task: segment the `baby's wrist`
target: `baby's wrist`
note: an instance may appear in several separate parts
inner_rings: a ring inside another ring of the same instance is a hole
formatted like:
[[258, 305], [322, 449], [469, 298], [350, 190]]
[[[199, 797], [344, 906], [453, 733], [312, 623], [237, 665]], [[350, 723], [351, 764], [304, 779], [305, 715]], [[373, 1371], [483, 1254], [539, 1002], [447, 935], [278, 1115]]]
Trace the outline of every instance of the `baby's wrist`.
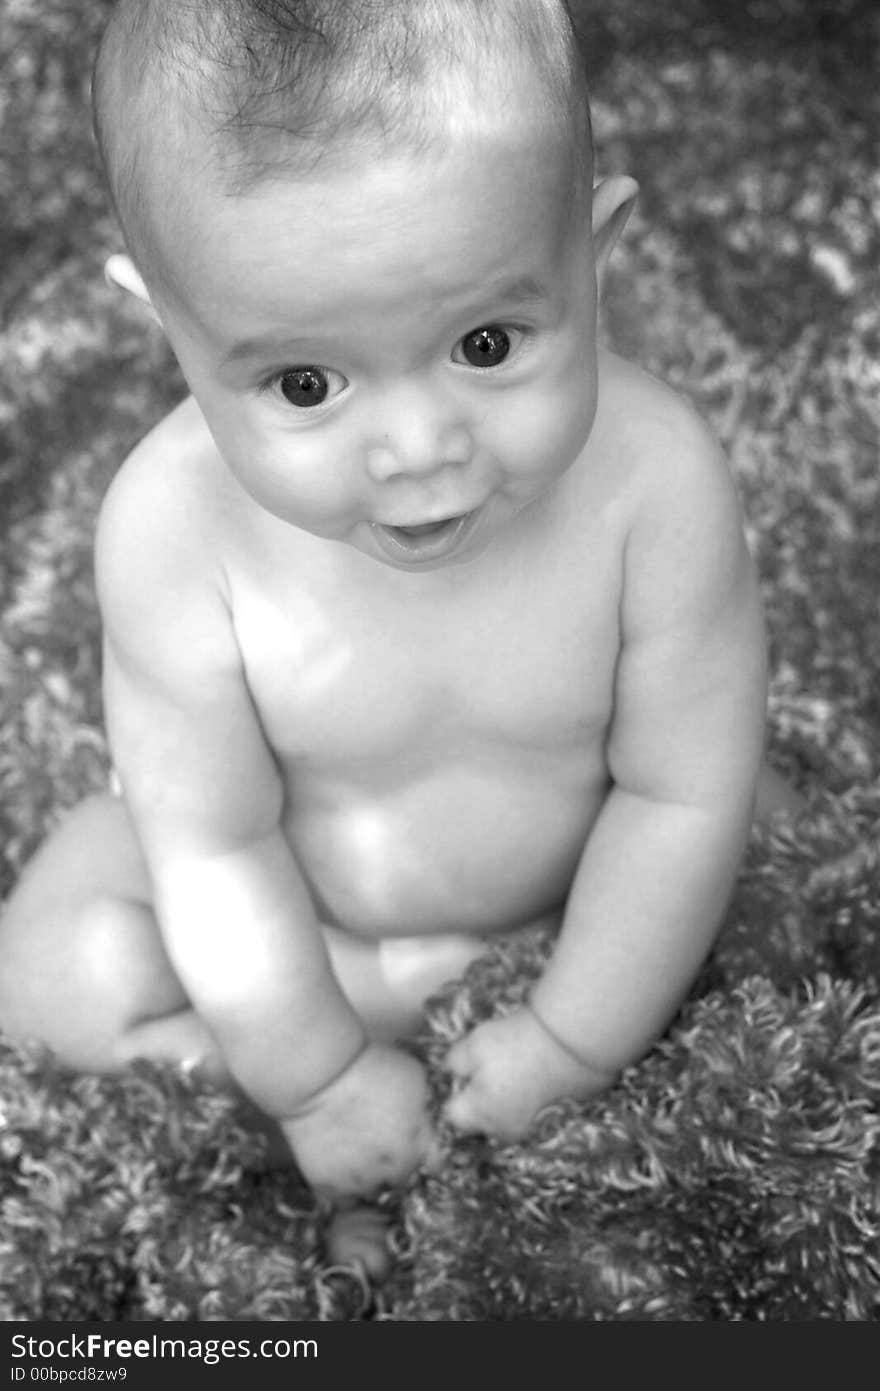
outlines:
[[579, 1069], [585, 1082], [598, 1089], [610, 1085], [620, 1072], [620, 1067], [606, 1063], [594, 1055], [588, 1056], [565, 1039], [546, 1018], [540, 1009], [536, 1008], [533, 1001], [527, 1000], [524, 1006], [546, 1036], [567, 1059]]
[[278, 1116], [282, 1123], [294, 1122], [307, 1116], [322, 1105], [327, 1097], [338, 1084], [343, 1081], [357, 1064], [372, 1044], [365, 1033], [356, 1048], [341, 1066], [337, 1066], [320, 1085], [309, 1091], [301, 1100], [297, 1100], [293, 1105], [288, 1105], [283, 1115]]

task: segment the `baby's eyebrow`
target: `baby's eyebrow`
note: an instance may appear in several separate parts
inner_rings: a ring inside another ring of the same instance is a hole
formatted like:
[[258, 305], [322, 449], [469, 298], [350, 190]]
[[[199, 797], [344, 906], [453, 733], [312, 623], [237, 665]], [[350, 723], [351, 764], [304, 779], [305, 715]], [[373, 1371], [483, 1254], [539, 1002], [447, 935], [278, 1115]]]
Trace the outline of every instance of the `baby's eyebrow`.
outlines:
[[292, 344], [291, 336], [282, 334], [264, 334], [237, 342], [224, 357], [221, 366], [227, 366], [245, 359], [288, 354]]
[[548, 293], [547, 287], [531, 275], [526, 274], [506, 279], [502, 279], [483, 288], [481, 298], [491, 302], [508, 303], [529, 303], [545, 299]]

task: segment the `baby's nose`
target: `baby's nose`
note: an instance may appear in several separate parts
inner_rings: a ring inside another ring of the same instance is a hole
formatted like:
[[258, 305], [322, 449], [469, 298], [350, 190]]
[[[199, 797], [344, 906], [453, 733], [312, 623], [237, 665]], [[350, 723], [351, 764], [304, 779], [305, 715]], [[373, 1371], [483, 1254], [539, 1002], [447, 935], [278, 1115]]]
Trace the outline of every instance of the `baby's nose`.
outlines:
[[426, 475], [440, 470], [445, 467], [460, 465], [467, 462], [470, 456], [470, 449], [462, 439], [460, 447], [457, 441], [444, 448], [437, 448], [423, 451], [401, 450], [397, 445], [380, 445], [369, 449], [367, 455], [367, 467], [371, 477], [378, 484], [403, 475]]
[[425, 475], [449, 466], [459, 466], [469, 462], [473, 451], [471, 435], [466, 424], [453, 416], [438, 403], [410, 400], [400, 400], [385, 418], [371, 445], [367, 449], [367, 468], [374, 481], [383, 482], [400, 475]]

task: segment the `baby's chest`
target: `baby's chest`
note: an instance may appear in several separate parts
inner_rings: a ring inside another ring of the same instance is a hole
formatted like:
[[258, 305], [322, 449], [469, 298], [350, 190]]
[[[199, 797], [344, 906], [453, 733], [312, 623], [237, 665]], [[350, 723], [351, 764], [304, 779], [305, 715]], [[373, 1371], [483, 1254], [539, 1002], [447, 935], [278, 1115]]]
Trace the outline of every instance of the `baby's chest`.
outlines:
[[248, 685], [269, 744], [285, 760], [310, 762], [391, 759], [438, 751], [506, 745], [528, 751], [557, 751], [603, 737], [609, 718], [618, 639], [615, 613], [599, 602], [561, 602], [534, 591], [442, 617], [429, 608], [355, 604], [342, 611], [313, 594], [286, 600], [251, 593], [242, 597], [235, 617]]

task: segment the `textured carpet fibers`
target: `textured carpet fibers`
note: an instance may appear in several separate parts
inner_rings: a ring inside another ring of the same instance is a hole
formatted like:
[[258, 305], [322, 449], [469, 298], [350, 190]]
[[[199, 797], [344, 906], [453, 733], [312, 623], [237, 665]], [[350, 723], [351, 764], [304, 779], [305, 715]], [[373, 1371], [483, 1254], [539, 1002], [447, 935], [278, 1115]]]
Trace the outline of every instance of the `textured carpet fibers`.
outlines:
[[[693, 398], [719, 431], [737, 477], [766, 601], [772, 676], [767, 753], [807, 796], [803, 814], [755, 832], [724, 930], [688, 1000], [663, 1039], [599, 1101], [553, 1107], [517, 1146], [448, 1137], [443, 1171], [386, 1197], [397, 1256], [392, 1281], [377, 1293], [324, 1257], [324, 1215], [295, 1177], [272, 1171], [229, 1098], [171, 1069], [140, 1065], [116, 1080], [65, 1077], [47, 1057], [0, 1040], [0, 1317], [7, 1319], [511, 1319], [874, 1320], [880, 1312], [880, 936], [880, 546], [877, 96], [877, 5], [851, 0], [767, 0], [737, 7], [701, 0], [600, 0], [576, 6], [593, 83], [599, 170], [634, 173], [643, 192], [612, 269], [602, 313], [605, 340]], [[157, 327], [102, 282], [102, 259], [120, 246], [88, 134], [87, 75], [106, 0], [6, 0], [0, 32], [0, 317], [0, 895], [9, 892], [27, 856], [68, 807], [107, 778], [91, 547], [96, 508], [126, 451], [183, 391]], [[538, 937], [500, 946], [432, 1004], [419, 1049], [442, 1100], [438, 1058], [474, 1020], [506, 1007], [526, 990], [549, 945]]]

